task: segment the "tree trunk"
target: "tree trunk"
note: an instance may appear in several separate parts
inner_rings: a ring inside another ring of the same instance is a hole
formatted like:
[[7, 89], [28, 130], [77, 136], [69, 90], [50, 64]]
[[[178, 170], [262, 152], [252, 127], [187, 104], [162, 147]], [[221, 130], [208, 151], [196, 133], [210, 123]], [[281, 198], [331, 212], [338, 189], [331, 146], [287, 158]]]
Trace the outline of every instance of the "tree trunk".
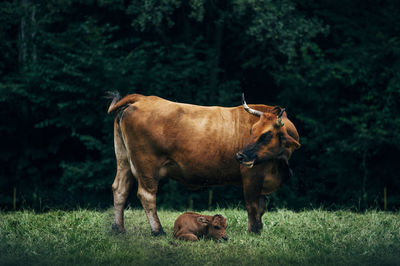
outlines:
[[[18, 117], [19, 122], [19, 126], [16, 133], [20, 141], [18, 149], [18, 158], [16, 163], [13, 190], [13, 201], [12, 205], [13, 210], [17, 210], [18, 196], [18, 191], [21, 191], [20, 185], [23, 174], [24, 162], [26, 160], [27, 138], [27, 134], [26, 134], [28, 126], [27, 127], [28, 119], [28, 105], [23, 97], [21, 97], [20, 102]], [[18, 52], [18, 59], [20, 71], [23, 71], [27, 64], [28, 59], [29, 43], [30, 43], [29, 38], [33, 38], [37, 32], [32, 31], [31, 36], [29, 33], [29, 29], [32, 28], [27, 26], [27, 20], [30, 4], [29, 0], [21, 0], [21, 8], [23, 12], [20, 23], [19, 41]], [[35, 24], [36, 21], [35, 16], [35, 10], [33, 6], [30, 23]], [[32, 60], [36, 61], [36, 47], [33, 47]]]
[[28, 0], [21, 0], [21, 4], [22, 10], [24, 10], [23, 14], [21, 18], [20, 26], [19, 39], [19, 48], [18, 61], [20, 65], [20, 69], [24, 67], [26, 62], [27, 48], [26, 26], [26, 19], [25, 15], [28, 4]]
[[32, 6], [31, 21], [31, 35], [32, 53], [32, 62], [35, 63], [37, 62], [37, 51], [35, 42], [36, 30], [36, 7], [34, 6]]
[[210, 87], [211, 91], [210, 96], [210, 101], [215, 104], [218, 104], [217, 97], [218, 76], [220, 59], [222, 42], [223, 34], [223, 25], [224, 21], [223, 17], [216, 21], [215, 24], [215, 34], [214, 36], [215, 40], [214, 51], [212, 54], [211, 62], [210, 83]]
[[[188, 17], [189, 11], [186, 5], [184, 4], [183, 4], [181, 9], [182, 11], [181, 15], [182, 15], [183, 24], [183, 28], [184, 42], [186, 48], [190, 47], [191, 46], [190, 37], [190, 23]], [[188, 101], [193, 102], [196, 100], [196, 95], [195, 91], [191, 90], [188, 89], [190, 84], [189, 85], [189, 80], [186, 76], [182, 83], [183, 85], [181, 89], [181, 94], [183, 99], [187, 99]]]

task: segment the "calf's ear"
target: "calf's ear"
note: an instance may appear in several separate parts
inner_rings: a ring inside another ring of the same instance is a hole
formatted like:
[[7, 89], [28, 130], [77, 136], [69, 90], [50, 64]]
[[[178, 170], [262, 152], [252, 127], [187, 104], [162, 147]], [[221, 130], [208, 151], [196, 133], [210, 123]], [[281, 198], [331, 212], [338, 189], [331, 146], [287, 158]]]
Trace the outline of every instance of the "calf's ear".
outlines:
[[201, 224], [206, 226], [209, 225], [209, 222], [205, 219], [206, 218], [201, 216], [197, 218], [197, 221]]

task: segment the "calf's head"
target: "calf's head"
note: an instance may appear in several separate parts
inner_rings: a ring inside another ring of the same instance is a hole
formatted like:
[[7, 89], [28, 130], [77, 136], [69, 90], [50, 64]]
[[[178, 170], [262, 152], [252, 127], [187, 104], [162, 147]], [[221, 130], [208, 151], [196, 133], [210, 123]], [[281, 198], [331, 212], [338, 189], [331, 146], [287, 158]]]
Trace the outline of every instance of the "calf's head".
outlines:
[[270, 112], [262, 112], [248, 107], [243, 96], [242, 100], [244, 109], [252, 115], [259, 117], [259, 120], [254, 124], [250, 130], [250, 137], [243, 149], [236, 154], [236, 158], [240, 164], [249, 168], [253, 167], [256, 164], [274, 159], [284, 160], [287, 164], [292, 151], [300, 147], [300, 143], [288, 134], [285, 123], [290, 123], [287, 118], [285, 113], [285, 109], [277, 106]]
[[222, 240], [228, 240], [228, 238], [226, 235], [226, 231], [227, 225], [226, 218], [219, 214], [215, 214], [211, 219], [211, 221], [209, 221], [204, 217], [200, 216], [199, 218], [198, 216], [198, 222], [205, 226], [206, 226], [207, 231], [206, 232], [206, 236], [218, 240], [224, 239]]

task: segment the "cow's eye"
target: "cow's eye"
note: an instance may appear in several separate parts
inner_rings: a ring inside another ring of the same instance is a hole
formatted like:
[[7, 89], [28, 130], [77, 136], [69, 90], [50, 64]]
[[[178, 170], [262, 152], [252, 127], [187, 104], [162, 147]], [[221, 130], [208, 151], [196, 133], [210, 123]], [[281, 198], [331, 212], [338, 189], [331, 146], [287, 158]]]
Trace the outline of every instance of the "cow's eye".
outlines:
[[219, 230], [221, 228], [218, 226], [214, 226], [212, 227], [216, 230]]
[[271, 141], [272, 137], [272, 132], [270, 131], [267, 132], [261, 135], [258, 141], [259, 142], [264, 144], [268, 144]]

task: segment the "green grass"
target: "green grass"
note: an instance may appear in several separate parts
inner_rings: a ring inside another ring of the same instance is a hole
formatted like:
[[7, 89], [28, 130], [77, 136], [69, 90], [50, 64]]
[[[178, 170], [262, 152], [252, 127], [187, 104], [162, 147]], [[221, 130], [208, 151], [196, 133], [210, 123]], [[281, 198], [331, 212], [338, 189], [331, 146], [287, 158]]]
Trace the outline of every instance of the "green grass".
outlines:
[[143, 209], [125, 211], [125, 224], [127, 233], [123, 235], [116, 235], [111, 232], [112, 210], [103, 211], [80, 210], [71, 212], [55, 211], [38, 214], [31, 211], [24, 211], [12, 213], [0, 213], [0, 265], [127, 265], [273, 265], [400, 265], [400, 213], [390, 213], [371, 211], [361, 214], [344, 211], [331, 212], [320, 210], [297, 212], [281, 210], [264, 214], [264, 229], [260, 236], [247, 233], [247, 215], [245, 210], [231, 209], [223, 209], [202, 212], [210, 215], [220, 213], [229, 219], [227, 233], [230, 239], [226, 242], [216, 242], [207, 240], [191, 243], [177, 240], [172, 237], [174, 220], [182, 213], [174, 211], [160, 210], [159, 215], [167, 236], [151, 237], [149, 227]]

